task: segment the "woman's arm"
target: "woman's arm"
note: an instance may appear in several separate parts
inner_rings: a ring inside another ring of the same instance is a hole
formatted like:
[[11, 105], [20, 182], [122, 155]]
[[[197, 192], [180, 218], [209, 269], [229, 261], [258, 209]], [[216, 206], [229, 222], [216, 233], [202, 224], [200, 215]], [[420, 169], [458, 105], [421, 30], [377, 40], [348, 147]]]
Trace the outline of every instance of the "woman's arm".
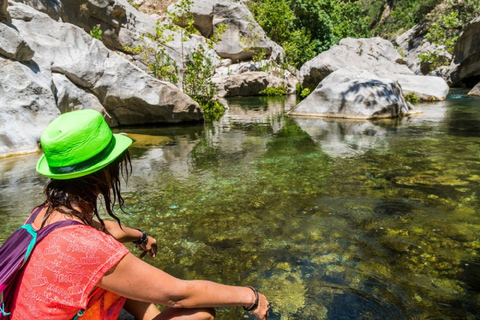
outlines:
[[[115, 221], [104, 220], [105, 229], [107, 233], [114, 237], [118, 241], [123, 243], [127, 242], [131, 242], [139, 240], [143, 234], [140, 230], [132, 228], [127, 227], [122, 225], [122, 227]], [[140, 259], [148, 253], [153, 257], [156, 257], [157, 247], [156, 239], [148, 235], [146, 244], [136, 245], [144, 252], [140, 255]], [[102, 225], [97, 221], [93, 221], [93, 227], [99, 230], [103, 230]]]
[[[243, 306], [248, 307], [255, 303], [255, 295], [252, 289], [247, 287], [229, 286], [209, 281], [199, 280], [193, 280], [189, 281], [176, 278], [142, 261], [131, 254], [127, 254], [121, 261], [104, 276], [97, 285], [105, 289], [131, 299], [147, 302], [155, 303], [175, 308], [195, 308], [229, 306]], [[259, 294], [258, 307], [250, 312], [260, 319], [264, 319], [268, 311], [268, 302], [263, 294]]]

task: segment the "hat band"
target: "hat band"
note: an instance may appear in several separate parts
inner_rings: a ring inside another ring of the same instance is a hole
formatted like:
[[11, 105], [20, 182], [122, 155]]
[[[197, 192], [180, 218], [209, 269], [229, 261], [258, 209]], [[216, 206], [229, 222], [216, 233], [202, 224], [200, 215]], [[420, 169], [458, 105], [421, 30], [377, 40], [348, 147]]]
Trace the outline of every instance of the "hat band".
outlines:
[[85, 170], [100, 162], [108, 157], [111, 152], [114, 148], [116, 143], [116, 140], [113, 135], [108, 145], [102, 150], [94, 156], [86, 160], [79, 163], [67, 166], [55, 167], [49, 166], [51, 172], [55, 174], [63, 174], [72, 173]]

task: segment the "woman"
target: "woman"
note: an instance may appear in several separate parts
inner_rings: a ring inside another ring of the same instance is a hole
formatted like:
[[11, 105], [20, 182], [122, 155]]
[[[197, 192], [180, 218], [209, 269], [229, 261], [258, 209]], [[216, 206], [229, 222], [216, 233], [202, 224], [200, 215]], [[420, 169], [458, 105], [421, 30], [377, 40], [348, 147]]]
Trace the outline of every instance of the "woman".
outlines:
[[[196, 280], [187, 281], [176, 278], [144, 262], [130, 253], [127, 248], [115, 239], [130, 241], [142, 234], [140, 245], [151, 254], [155, 255], [155, 241], [139, 231], [121, 227], [118, 219], [111, 208], [117, 201], [122, 208], [123, 201], [120, 191], [120, 176], [127, 178], [131, 170], [130, 160], [127, 149], [132, 141], [123, 135], [113, 134], [100, 113], [92, 110], [82, 110], [63, 114], [49, 124], [41, 136], [41, 142], [44, 153], [37, 165], [37, 172], [51, 178], [45, 188], [46, 200], [34, 224], [38, 229], [57, 221], [71, 219], [82, 223], [75, 225], [56, 229], [37, 244], [20, 277], [11, 311], [11, 319], [70, 319], [81, 316], [80, 319], [117, 319], [121, 308], [125, 307], [138, 319], [214, 319], [214, 306], [242, 306], [259, 319], [266, 319], [269, 308], [268, 300], [252, 287], [228, 286], [208, 281]], [[106, 212], [119, 223], [103, 222], [97, 211], [97, 199], [101, 194]], [[168, 307], [161, 313], [153, 304], [159, 304]]]

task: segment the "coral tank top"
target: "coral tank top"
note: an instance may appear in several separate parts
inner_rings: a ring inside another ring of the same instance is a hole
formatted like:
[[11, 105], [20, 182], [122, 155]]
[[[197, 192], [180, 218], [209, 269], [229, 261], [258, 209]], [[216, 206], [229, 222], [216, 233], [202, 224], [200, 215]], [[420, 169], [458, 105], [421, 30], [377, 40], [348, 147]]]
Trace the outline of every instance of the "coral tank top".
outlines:
[[126, 299], [96, 286], [99, 280], [129, 252], [127, 248], [112, 237], [91, 227], [83, 225], [74, 225], [60, 228], [53, 231], [37, 244], [19, 278], [11, 311], [11, 320], [39, 319], [48, 320], [71, 320], [82, 309], [86, 310], [79, 320], [117, 319]]

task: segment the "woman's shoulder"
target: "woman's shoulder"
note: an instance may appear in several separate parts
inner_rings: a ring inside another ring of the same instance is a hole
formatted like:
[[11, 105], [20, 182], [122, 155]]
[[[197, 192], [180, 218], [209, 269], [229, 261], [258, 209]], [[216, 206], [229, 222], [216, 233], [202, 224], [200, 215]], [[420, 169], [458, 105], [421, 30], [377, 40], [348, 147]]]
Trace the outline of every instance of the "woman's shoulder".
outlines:
[[90, 226], [79, 224], [56, 228], [49, 234], [38, 244], [44, 247], [54, 244], [68, 249], [74, 251], [80, 250], [85, 251], [84, 248], [88, 248], [88, 251], [102, 251], [107, 252], [110, 250], [126, 249], [123, 244], [117, 241], [116, 239], [102, 231], [96, 229]]

